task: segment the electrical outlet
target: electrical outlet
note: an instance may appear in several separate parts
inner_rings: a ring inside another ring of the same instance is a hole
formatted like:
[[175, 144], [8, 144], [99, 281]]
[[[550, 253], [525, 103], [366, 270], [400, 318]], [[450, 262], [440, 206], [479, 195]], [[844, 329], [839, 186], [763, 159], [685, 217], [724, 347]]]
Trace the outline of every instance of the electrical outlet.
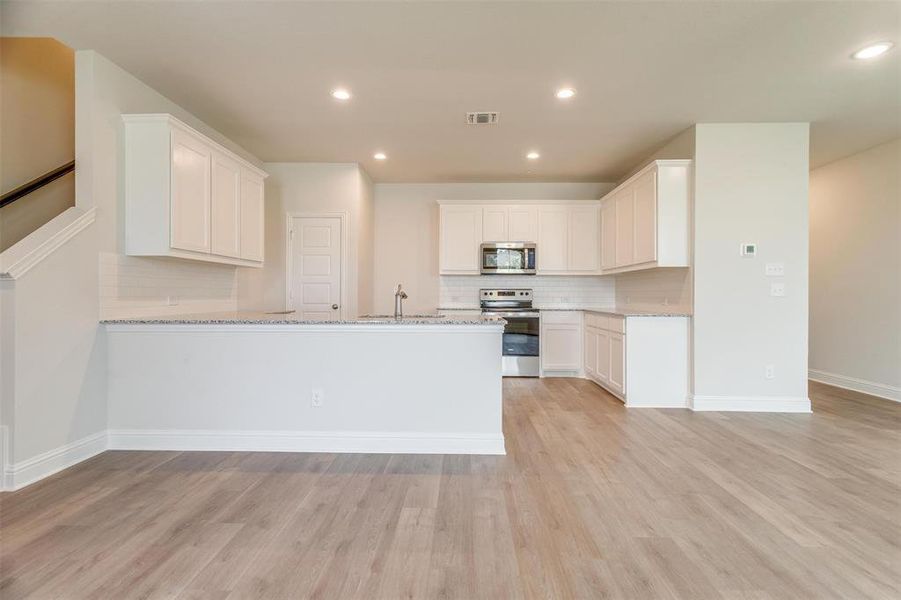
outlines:
[[767, 263], [765, 266], [765, 272], [766, 276], [785, 276], [785, 270], [784, 263]]
[[770, 295], [776, 297], [783, 297], [786, 295], [785, 288], [785, 284], [780, 282], [771, 283], [770, 290]]
[[766, 379], [774, 379], [775, 377], [775, 366], [773, 365], [766, 365], [765, 370], [765, 375]]
[[323, 403], [323, 397], [324, 395], [322, 389], [313, 389], [311, 396], [311, 407], [322, 407]]
[[178, 296], [167, 296], [167, 305], [170, 306], [177, 306], [179, 303]]

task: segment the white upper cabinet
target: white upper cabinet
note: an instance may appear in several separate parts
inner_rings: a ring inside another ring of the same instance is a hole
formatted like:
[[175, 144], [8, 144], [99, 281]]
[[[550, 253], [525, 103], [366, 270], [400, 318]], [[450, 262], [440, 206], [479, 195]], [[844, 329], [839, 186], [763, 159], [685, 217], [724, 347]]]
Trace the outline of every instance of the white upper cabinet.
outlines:
[[482, 225], [482, 242], [503, 242], [512, 241], [508, 234], [508, 228], [509, 208], [502, 206], [495, 206], [483, 208]]
[[175, 130], [171, 132], [171, 247], [179, 249], [208, 253], [211, 249], [211, 150], [202, 140], [185, 131]]
[[536, 242], [538, 235], [538, 208], [534, 206], [522, 206], [491, 205], [483, 207], [482, 226], [482, 242]]
[[439, 212], [439, 271], [443, 274], [480, 274], [480, 248], [483, 233], [482, 229], [483, 207], [478, 205], [441, 205]]
[[538, 236], [538, 208], [535, 206], [513, 206], [509, 208], [507, 222], [508, 220], [508, 239], [501, 241], [524, 242], [529, 242], [533, 243], [537, 242]]
[[633, 208], [634, 230], [633, 243], [634, 247], [633, 258], [634, 264], [644, 264], [656, 260], [656, 175], [655, 171], [649, 171], [637, 179], [633, 187]]
[[225, 155], [215, 152], [212, 157], [212, 196], [211, 209], [212, 253], [229, 257], [241, 257], [241, 168], [239, 164]]
[[602, 201], [602, 241], [601, 264], [603, 273], [620, 272], [660, 267], [690, 267], [689, 240], [690, 181], [691, 160], [658, 160], [651, 163], [607, 195]]
[[589, 206], [581, 207], [568, 207], [569, 221], [569, 252], [567, 270], [579, 272], [597, 272], [600, 267], [600, 208], [596, 203]]
[[602, 269], [605, 270], [615, 268], [616, 218], [616, 203], [610, 199], [602, 203], [601, 210], [601, 251]]
[[470, 201], [441, 201], [439, 212], [439, 272], [444, 275], [480, 274], [480, 244], [491, 242], [527, 242], [536, 244], [538, 274], [555, 275], [586, 274], [601, 274], [601, 239], [600, 200], [582, 201], [522, 201], [518, 204], [499, 202], [474, 203]]
[[537, 260], [537, 269], [541, 272], [566, 272], [568, 266], [569, 246], [568, 242], [569, 222], [569, 213], [566, 206], [539, 207], [539, 223], [538, 240], [536, 248]]
[[622, 191], [613, 199], [616, 207], [614, 239], [615, 253], [614, 263], [616, 267], [628, 266], [634, 263], [634, 206], [632, 188]]
[[240, 255], [243, 259], [262, 262], [264, 258], [264, 179], [246, 168], [242, 169], [240, 207]]
[[126, 253], [130, 255], [165, 256], [247, 266], [261, 266], [263, 257], [264, 172], [168, 114], [124, 115], [125, 137]]

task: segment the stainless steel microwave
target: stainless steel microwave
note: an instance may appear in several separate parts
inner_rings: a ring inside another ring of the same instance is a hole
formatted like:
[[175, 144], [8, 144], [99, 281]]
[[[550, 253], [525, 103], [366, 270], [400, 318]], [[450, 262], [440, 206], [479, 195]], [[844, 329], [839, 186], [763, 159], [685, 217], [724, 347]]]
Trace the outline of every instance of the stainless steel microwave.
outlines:
[[532, 275], [536, 274], [536, 244], [529, 242], [493, 242], [480, 244], [480, 274], [509, 274]]

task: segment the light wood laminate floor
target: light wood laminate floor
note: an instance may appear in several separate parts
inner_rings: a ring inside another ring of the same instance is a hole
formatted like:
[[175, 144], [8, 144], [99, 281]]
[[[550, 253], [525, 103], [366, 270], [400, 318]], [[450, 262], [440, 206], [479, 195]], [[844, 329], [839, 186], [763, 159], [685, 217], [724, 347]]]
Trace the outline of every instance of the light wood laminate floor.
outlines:
[[725, 598], [899, 598], [900, 538], [901, 405], [812, 383], [813, 415], [697, 413], [681, 410], [624, 409], [619, 402], [586, 380], [504, 380], [507, 457], [243, 453], [109, 452], [23, 490], [0, 497], [0, 598], [205, 598]]

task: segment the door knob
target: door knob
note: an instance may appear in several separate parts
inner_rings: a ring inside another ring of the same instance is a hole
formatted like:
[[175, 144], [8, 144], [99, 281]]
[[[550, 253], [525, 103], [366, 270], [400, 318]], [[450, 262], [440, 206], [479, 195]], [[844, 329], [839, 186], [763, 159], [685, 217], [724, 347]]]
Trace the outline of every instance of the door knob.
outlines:
[[337, 304], [332, 304], [331, 308], [334, 310], [337, 310], [339, 307], [339, 305]]

